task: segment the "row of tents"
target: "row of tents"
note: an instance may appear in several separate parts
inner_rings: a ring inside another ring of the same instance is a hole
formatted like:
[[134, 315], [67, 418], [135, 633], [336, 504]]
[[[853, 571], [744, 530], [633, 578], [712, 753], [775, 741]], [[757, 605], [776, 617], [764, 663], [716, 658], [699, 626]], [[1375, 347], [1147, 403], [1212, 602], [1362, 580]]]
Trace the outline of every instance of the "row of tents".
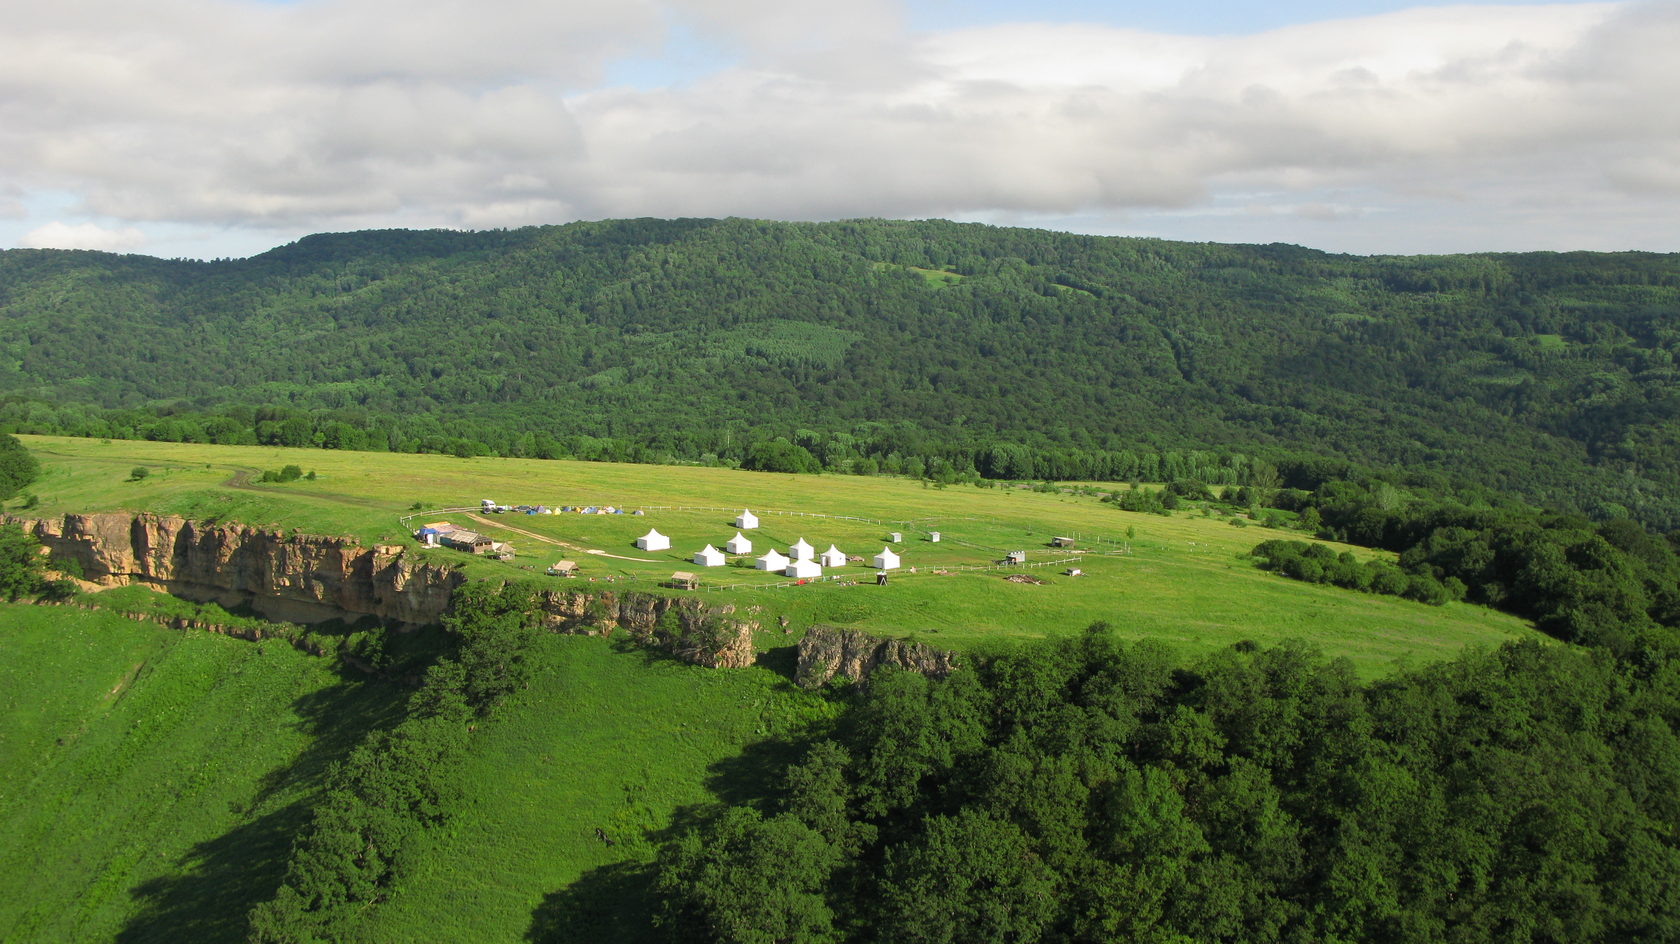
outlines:
[[[812, 546], [801, 537], [785, 555], [773, 548], [755, 560], [756, 569], [769, 572], [780, 572], [790, 577], [805, 578], [820, 576], [823, 567], [844, 567], [851, 559], [834, 544], [819, 555]], [[708, 567], [724, 566], [727, 562], [726, 553], [708, 544], [693, 555], [692, 560], [696, 565]], [[635, 541], [638, 549], [650, 551], [670, 549], [670, 538], [651, 528], [648, 533]], [[872, 559], [871, 566], [878, 570], [898, 569], [901, 565], [900, 556], [889, 547], [885, 547]], [[753, 552], [752, 542], [739, 531], [725, 546], [729, 555], [742, 556]]]

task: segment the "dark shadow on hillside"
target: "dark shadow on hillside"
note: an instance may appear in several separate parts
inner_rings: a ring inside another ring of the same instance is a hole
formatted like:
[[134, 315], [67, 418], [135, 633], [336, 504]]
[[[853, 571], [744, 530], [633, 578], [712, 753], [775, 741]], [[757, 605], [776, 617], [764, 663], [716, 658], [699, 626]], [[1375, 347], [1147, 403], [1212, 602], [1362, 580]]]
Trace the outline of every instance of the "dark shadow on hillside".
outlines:
[[798, 660], [798, 648], [795, 644], [768, 649], [758, 655], [755, 662], [757, 666], [770, 670], [791, 682], [796, 679]]
[[548, 894], [534, 912], [524, 939], [533, 944], [598, 944], [603, 941], [637, 944], [662, 940], [651, 920], [657, 901], [652, 891], [654, 868], [648, 864], [622, 861], [587, 871], [569, 886]]
[[195, 845], [175, 863], [172, 874], [148, 880], [129, 891], [141, 908], [116, 937], [119, 944], [237, 942], [247, 939], [247, 913], [257, 904], [272, 898], [283, 881], [294, 838], [308, 823], [312, 813], [311, 800], [332, 764], [375, 730], [396, 724], [409, 691], [346, 668], [341, 683], [299, 697], [293, 704], [298, 726], [310, 739], [307, 747], [289, 763], [268, 772], [259, 783], [255, 798], [244, 814], [249, 817], [282, 793], [308, 793], [311, 799], [298, 799], [249, 820], [217, 837]]

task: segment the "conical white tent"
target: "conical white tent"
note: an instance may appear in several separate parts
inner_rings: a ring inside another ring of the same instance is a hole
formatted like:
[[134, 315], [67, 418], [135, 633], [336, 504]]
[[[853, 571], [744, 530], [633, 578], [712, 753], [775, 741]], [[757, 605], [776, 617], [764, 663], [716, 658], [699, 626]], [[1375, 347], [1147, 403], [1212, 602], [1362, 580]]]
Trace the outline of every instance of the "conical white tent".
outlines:
[[809, 559], [791, 560], [784, 571], [785, 576], [802, 579], [808, 579], [821, 576], [822, 568], [816, 561]]
[[753, 548], [752, 542], [746, 538], [738, 531], [734, 537], [726, 543], [726, 549], [729, 554], [742, 555], [751, 553]]
[[814, 548], [801, 537], [795, 544], [790, 547], [789, 556], [795, 560], [810, 560], [814, 558], [815, 554]]
[[757, 569], [769, 572], [783, 571], [789, 563], [789, 559], [774, 549], [757, 559]]
[[671, 545], [668, 537], [659, 533], [656, 529], [651, 529], [648, 533], [636, 540], [636, 546], [643, 550], [668, 550]]
[[832, 543], [830, 548], [825, 551], [821, 554], [819, 560], [823, 567], [840, 567], [845, 565], [847, 561], [847, 556], [834, 545]]
[[749, 510], [744, 509], [736, 519], [734, 523], [737, 528], [742, 530], [751, 529], [759, 528], [759, 519]]
[[708, 544], [693, 556], [693, 564], [710, 567], [722, 566], [727, 562], [724, 554]]
[[872, 566], [879, 570], [885, 570], [896, 569], [900, 567], [900, 557], [888, 547], [883, 547], [883, 551], [874, 557]]

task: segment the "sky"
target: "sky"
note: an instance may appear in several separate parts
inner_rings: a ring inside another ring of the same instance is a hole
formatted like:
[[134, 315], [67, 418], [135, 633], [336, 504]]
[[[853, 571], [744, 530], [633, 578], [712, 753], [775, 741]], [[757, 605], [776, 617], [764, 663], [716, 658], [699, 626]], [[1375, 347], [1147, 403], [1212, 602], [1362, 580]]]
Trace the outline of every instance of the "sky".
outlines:
[[1226, 242], [1290, 242], [1341, 253], [1680, 249], [1680, 0], [1457, 5], [1356, 0], [1143, 3], [1130, 0], [593, 0], [57, 0], [11, 10], [0, 36], [0, 248], [81, 248], [185, 258], [245, 257], [315, 232], [394, 227], [483, 229], [620, 217], [744, 216], [788, 220], [933, 217], [1099, 234]]

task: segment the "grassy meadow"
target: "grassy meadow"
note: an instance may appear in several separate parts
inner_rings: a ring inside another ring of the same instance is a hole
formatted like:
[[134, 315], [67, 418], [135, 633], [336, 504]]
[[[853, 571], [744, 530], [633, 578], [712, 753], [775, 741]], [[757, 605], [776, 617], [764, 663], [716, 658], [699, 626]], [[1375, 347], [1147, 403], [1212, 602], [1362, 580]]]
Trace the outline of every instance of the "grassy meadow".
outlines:
[[[485, 497], [505, 504], [606, 505], [645, 510], [644, 516], [419, 514], [411, 525], [442, 519], [512, 542], [520, 557], [504, 564], [441, 549], [424, 552], [435, 559], [464, 562], [478, 576], [534, 576], [562, 557], [584, 565], [572, 584], [604, 583], [653, 590], [675, 570], [699, 571], [705, 597], [787, 619], [792, 634], [820, 621], [962, 649], [1076, 631], [1096, 620], [1107, 620], [1128, 638], [1154, 638], [1200, 651], [1247, 638], [1264, 644], [1297, 637], [1352, 660], [1364, 676], [1380, 675], [1397, 661], [1446, 657], [1468, 644], [1492, 645], [1533, 632], [1520, 619], [1463, 603], [1440, 607], [1297, 582], [1255, 569], [1245, 554], [1262, 539], [1300, 534], [1246, 526], [1195, 509], [1168, 517], [1123, 511], [1085, 495], [964, 486], [934, 488], [904, 478], [784, 475], [723, 469], [180, 444], [22, 437], [46, 468], [32, 514], [133, 509], [349, 536], [368, 543], [413, 543], [405, 518], [422, 510], [478, 505]], [[842, 569], [843, 580], [777, 588], [786, 578], [739, 567], [699, 568], [689, 558], [707, 542], [719, 547], [736, 533], [730, 521], [741, 507], [761, 517], [761, 528], [747, 533], [757, 553], [803, 538], [821, 551], [832, 543], [867, 563]], [[1076, 556], [1075, 562], [1026, 569], [1044, 585], [1008, 583], [1000, 570], [980, 571], [1014, 549], [1027, 550], [1029, 564]], [[894, 530], [903, 532], [903, 569], [878, 589], [868, 562]], [[292, 464], [317, 474], [314, 480], [262, 484], [261, 472]], [[652, 527], [673, 538], [671, 551], [640, 552], [633, 541]], [[1058, 534], [1078, 538], [1078, 555], [1046, 546]], [[1062, 576], [1065, 566], [1079, 566], [1084, 576]], [[788, 642], [773, 630], [762, 645]], [[938, 545], [925, 539], [932, 529], [943, 533]], [[1378, 552], [1337, 546], [1365, 557]]]
[[294, 832], [304, 822], [327, 763], [386, 717], [393, 701], [384, 687], [341, 677], [328, 660], [305, 655], [283, 644], [258, 644], [216, 635], [136, 624], [107, 612], [0, 604], [0, 777], [0, 941], [243, 941], [248, 908], [273, 894], [284, 871]]

